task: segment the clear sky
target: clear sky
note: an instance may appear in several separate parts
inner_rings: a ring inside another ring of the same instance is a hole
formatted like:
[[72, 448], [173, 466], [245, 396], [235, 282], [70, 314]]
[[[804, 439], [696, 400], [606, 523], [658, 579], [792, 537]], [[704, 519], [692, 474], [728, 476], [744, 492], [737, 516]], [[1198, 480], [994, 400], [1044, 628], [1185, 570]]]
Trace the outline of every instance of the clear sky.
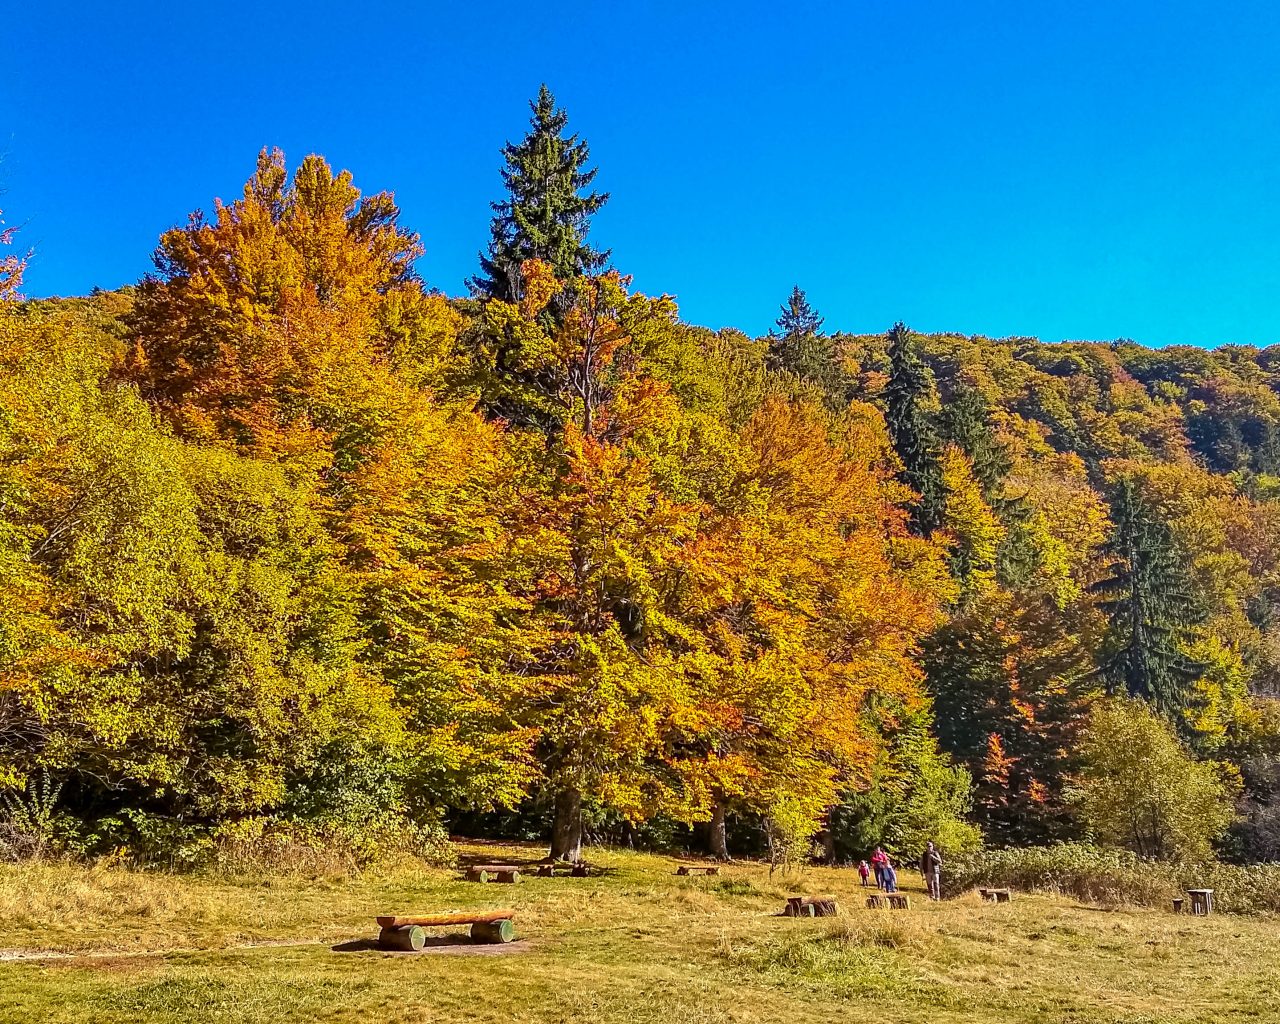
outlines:
[[0, 204], [37, 250], [27, 294], [73, 294], [135, 281], [146, 270], [159, 233], [217, 197], [236, 197], [262, 145], [283, 147], [292, 165], [312, 151], [351, 171], [364, 191], [391, 189], [428, 249], [419, 269], [430, 284], [459, 294], [487, 237], [488, 202], [498, 194], [499, 145], [524, 133], [528, 100], [545, 79], [591, 146], [601, 186], [614, 194], [591, 236], [644, 291], [675, 293], [687, 320], [763, 332], [794, 282], [804, 287], [832, 330], [881, 331], [900, 318], [920, 330], [1205, 344], [1280, 342], [1280, 10], [1273, 0], [846, 2], [497, 3], [100, 3], [26, 0], [0, 15]]

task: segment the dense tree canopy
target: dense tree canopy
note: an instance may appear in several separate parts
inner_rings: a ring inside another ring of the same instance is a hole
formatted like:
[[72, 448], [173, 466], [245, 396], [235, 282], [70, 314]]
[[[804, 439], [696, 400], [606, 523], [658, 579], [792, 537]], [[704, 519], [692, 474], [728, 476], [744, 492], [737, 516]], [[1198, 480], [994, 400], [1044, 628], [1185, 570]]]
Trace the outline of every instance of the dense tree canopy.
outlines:
[[[309, 155], [292, 171], [279, 151], [264, 151], [239, 197], [162, 234], [153, 272], [135, 287], [74, 300], [13, 302], [23, 260], [0, 262], [0, 782], [6, 801], [59, 800], [64, 845], [93, 852], [163, 839], [169, 851], [282, 828], [364, 843], [411, 840], [440, 820], [518, 821], [551, 837], [554, 855], [574, 857], [589, 836], [694, 838], [701, 822], [717, 855], [734, 844], [794, 853], [822, 833], [829, 855], [860, 856], [878, 842], [907, 857], [930, 835], [950, 849], [1097, 833], [1151, 855], [1201, 856], [1231, 823], [1226, 797], [1242, 778], [1245, 820], [1230, 840], [1238, 857], [1274, 848], [1280, 657], [1280, 362], [1272, 349], [1192, 349], [917, 334], [899, 322], [882, 335], [831, 334], [798, 286], [766, 338], [684, 324], [672, 297], [643, 295], [586, 242], [590, 218], [608, 197], [592, 192], [587, 150], [544, 88], [527, 138], [504, 149], [506, 198], [496, 205], [491, 245], [469, 298], [431, 293], [413, 270], [423, 247], [389, 194], [361, 195], [351, 174]], [[1117, 817], [1131, 798], [1104, 782], [1145, 750], [1158, 771], [1157, 829]]]

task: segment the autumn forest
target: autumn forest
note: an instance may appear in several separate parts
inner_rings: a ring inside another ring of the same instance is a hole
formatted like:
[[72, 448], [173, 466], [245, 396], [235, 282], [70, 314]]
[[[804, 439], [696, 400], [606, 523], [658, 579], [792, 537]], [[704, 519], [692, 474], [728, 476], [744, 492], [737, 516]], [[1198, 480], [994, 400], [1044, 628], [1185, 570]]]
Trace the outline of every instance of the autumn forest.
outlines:
[[585, 144], [545, 87], [532, 103], [528, 134], [503, 148], [492, 219], [467, 295], [444, 295], [414, 271], [431, 225], [404, 225], [392, 194], [362, 194], [358, 174], [264, 149], [240, 194], [192, 214], [159, 238], [152, 272], [134, 286], [70, 299], [23, 299], [24, 233], [0, 234], [0, 850], [196, 865], [231, 843], [334, 843], [364, 861], [388, 851], [430, 851], [450, 833], [546, 841], [553, 856], [576, 859], [587, 842], [774, 859], [861, 859], [876, 843], [910, 859], [932, 838], [948, 853], [1083, 840], [1153, 859], [1280, 860], [1280, 348], [1148, 348], [1126, 340], [1063, 343], [919, 333], [901, 321], [871, 335], [831, 331], [802, 288], [754, 300], [779, 312], [767, 337], [684, 323], [671, 296], [641, 294], [589, 227], [608, 199]]

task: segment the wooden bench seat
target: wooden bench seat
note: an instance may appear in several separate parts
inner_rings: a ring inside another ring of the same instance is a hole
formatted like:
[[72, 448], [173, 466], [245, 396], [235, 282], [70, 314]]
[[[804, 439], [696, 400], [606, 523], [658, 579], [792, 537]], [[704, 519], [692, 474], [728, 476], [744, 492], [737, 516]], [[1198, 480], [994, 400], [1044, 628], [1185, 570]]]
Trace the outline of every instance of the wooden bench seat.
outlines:
[[681, 864], [676, 870], [676, 874], [719, 874], [719, 864]]
[[469, 924], [471, 940], [481, 943], [505, 943], [514, 940], [514, 912], [510, 910], [453, 912], [422, 916], [377, 916], [376, 921], [380, 928], [378, 945], [385, 950], [419, 951], [425, 947], [425, 928]]
[[990, 902], [1011, 902], [1011, 890], [1007, 888], [979, 888], [979, 892], [983, 900]]
[[517, 883], [521, 881], [520, 868], [515, 865], [471, 865], [466, 870], [466, 877], [468, 881], [483, 882]]

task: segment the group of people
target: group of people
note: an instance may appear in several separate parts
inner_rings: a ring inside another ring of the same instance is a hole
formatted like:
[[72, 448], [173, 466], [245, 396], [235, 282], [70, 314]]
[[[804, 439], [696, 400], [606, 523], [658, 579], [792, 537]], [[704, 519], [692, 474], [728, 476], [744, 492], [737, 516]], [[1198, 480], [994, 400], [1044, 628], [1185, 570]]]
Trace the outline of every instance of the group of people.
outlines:
[[[871, 855], [869, 867], [867, 860], [859, 861], [858, 870], [864, 887], [868, 886], [870, 877], [873, 872], [877, 888], [887, 893], [897, 893], [897, 871], [891, 859], [881, 847], [877, 846]], [[930, 898], [934, 900], [940, 900], [941, 870], [943, 859], [934, 842], [928, 841], [920, 859], [919, 868]]]

